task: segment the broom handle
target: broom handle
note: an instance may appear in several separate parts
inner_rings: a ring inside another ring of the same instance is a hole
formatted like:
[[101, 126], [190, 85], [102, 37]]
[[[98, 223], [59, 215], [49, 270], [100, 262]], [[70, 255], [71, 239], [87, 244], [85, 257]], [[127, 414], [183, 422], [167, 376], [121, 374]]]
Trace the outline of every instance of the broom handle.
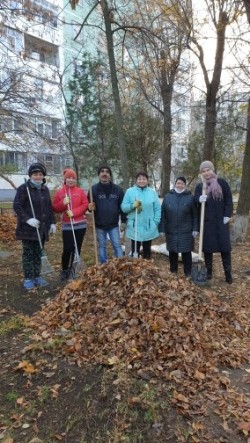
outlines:
[[138, 257], [137, 246], [137, 233], [138, 217], [138, 210], [136, 206], [135, 211], [135, 252], [134, 250], [135, 254], [135, 257]]
[[[95, 220], [94, 211], [91, 211], [92, 218], [93, 232], [94, 243], [95, 255], [96, 265], [98, 265], [98, 258], [97, 241], [96, 235]], [[93, 203], [93, 197], [92, 186], [92, 182], [90, 178], [89, 180], [89, 188], [90, 202]]]
[[[34, 218], [36, 218], [35, 215], [34, 209], [30, 193], [28, 186], [28, 184], [26, 180], [25, 181], [26, 187], [29, 200], [30, 204], [33, 217]], [[38, 239], [41, 250], [42, 251], [43, 251], [43, 247], [40, 234], [39, 229], [40, 228], [36, 228]]]
[[[201, 205], [201, 211], [200, 224], [200, 228], [199, 245], [199, 249], [198, 253], [199, 257], [199, 260], [202, 260], [202, 250], [203, 244], [204, 226], [205, 206], [205, 202], [202, 202]], [[205, 184], [203, 181], [202, 191], [202, 195], [205, 195], [206, 193]]]
[[[75, 251], [75, 253], [78, 260], [80, 259], [76, 240], [74, 229], [72, 217], [70, 217], [71, 226], [74, 243]], [[70, 205], [71, 204], [67, 204], [68, 211], [69, 210], [71, 210]], [[68, 197], [67, 191], [65, 187], [65, 196]]]

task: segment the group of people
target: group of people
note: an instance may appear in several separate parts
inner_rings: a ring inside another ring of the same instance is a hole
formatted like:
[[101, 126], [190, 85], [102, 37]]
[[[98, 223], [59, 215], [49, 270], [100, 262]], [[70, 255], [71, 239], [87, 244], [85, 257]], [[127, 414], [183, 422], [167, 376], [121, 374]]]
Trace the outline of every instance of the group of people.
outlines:
[[195, 238], [199, 232], [199, 216], [201, 204], [205, 206], [203, 249], [205, 264], [207, 271], [207, 279], [211, 279], [213, 270], [213, 252], [220, 252], [225, 273], [226, 282], [232, 284], [231, 261], [231, 249], [229, 229], [229, 221], [233, 211], [232, 195], [229, 185], [224, 179], [217, 177], [213, 163], [205, 160], [200, 166], [202, 182], [197, 184], [194, 195], [187, 189], [185, 177], [181, 176], [176, 179], [174, 187], [164, 198], [161, 206], [156, 191], [150, 187], [147, 173], [140, 171], [136, 174], [135, 184], [124, 192], [121, 187], [113, 183], [111, 168], [105, 164], [98, 169], [99, 182], [91, 187], [87, 196], [82, 188], [78, 187], [76, 173], [71, 169], [65, 169], [63, 176], [63, 185], [55, 194], [52, 200], [45, 182], [46, 172], [44, 165], [37, 163], [32, 164], [28, 171], [29, 179], [17, 189], [13, 207], [17, 217], [16, 237], [23, 243], [23, 260], [24, 288], [32, 289], [38, 286], [46, 286], [47, 282], [41, 275], [41, 248], [50, 235], [56, 232], [55, 213], [61, 213], [63, 249], [61, 263], [61, 279], [65, 281], [69, 278], [75, 252], [75, 244], [80, 255], [83, 241], [87, 227], [86, 211], [94, 212], [94, 217], [99, 259], [100, 263], [106, 263], [108, 259], [107, 250], [107, 241], [110, 240], [115, 257], [119, 258], [124, 255], [121, 245], [121, 232], [125, 231], [125, 235], [131, 242], [131, 253], [133, 257], [151, 258], [151, 242], [163, 233], [166, 238], [166, 246], [169, 252], [170, 272], [178, 273], [178, 254], [182, 254], [184, 273], [190, 279], [192, 268], [192, 253]]

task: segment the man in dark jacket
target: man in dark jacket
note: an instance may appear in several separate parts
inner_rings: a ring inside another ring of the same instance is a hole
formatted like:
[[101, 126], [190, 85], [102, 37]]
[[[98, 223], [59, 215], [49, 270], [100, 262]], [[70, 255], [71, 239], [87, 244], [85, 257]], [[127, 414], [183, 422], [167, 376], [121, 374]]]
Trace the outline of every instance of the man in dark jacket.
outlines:
[[43, 164], [37, 163], [33, 163], [28, 169], [29, 180], [18, 188], [14, 201], [13, 208], [17, 216], [16, 239], [22, 240], [23, 250], [23, 260], [24, 288], [29, 290], [33, 289], [37, 286], [46, 286], [47, 282], [40, 276], [41, 268], [41, 248], [38, 236], [39, 234], [42, 244], [48, 239], [50, 233], [56, 233], [55, 218], [53, 212], [49, 191], [45, 183], [46, 170]]
[[91, 203], [90, 190], [88, 194], [89, 206], [89, 211], [94, 211], [96, 232], [97, 236], [99, 261], [102, 263], [107, 263], [107, 238], [109, 237], [114, 251], [115, 257], [122, 257], [123, 253], [120, 241], [119, 218], [121, 216], [121, 231], [125, 231], [126, 215], [121, 210], [121, 205], [124, 195], [122, 188], [112, 182], [112, 172], [109, 166], [104, 165], [98, 168], [99, 183], [92, 186], [93, 203], [92, 201]]

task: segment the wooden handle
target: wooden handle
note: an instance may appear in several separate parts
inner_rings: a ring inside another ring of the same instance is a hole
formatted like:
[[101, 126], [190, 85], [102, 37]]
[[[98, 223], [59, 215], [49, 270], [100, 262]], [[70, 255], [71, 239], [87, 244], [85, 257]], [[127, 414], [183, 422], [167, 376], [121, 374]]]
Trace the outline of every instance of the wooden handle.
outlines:
[[[202, 202], [201, 205], [200, 224], [199, 244], [199, 250], [198, 252], [199, 260], [202, 260], [202, 251], [203, 243], [204, 229], [204, 225], [205, 207], [205, 203], [207, 202]], [[206, 185], [203, 181], [202, 194], [202, 195], [206, 195]]]
[[[95, 260], [97, 266], [99, 264], [98, 259], [97, 241], [96, 235], [95, 220], [94, 211], [91, 211], [92, 218], [93, 230], [94, 247], [95, 253]], [[93, 203], [93, 197], [92, 186], [92, 182], [90, 178], [89, 181], [89, 188], [90, 202]]]

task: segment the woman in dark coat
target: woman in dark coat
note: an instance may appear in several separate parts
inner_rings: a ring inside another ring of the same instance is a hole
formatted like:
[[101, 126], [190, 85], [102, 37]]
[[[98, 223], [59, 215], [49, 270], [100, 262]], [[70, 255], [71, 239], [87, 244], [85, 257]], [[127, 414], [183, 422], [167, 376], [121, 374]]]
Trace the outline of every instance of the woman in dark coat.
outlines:
[[[28, 173], [29, 177], [28, 181], [17, 189], [16, 195], [14, 201], [13, 208], [17, 216], [16, 239], [22, 240], [23, 250], [22, 261], [23, 259], [24, 284], [24, 288], [29, 290], [39, 286], [46, 286], [47, 282], [40, 276], [41, 268], [41, 249], [38, 238], [38, 229], [41, 239], [43, 245], [48, 238], [50, 233], [56, 233], [55, 217], [53, 213], [49, 190], [45, 184], [46, 169], [41, 163], [34, 163], [29, 168]], [[28, 187], [34, 211], [33, 214], [27, 189]]]
[[229, 221], [233, 211], [233, 203], [231, 190], [226, 180], [217, 177], [213, 163], [210, 161], [203, 161], [200, 166], [200, 171], [202, 176], [202, 180], [205, 185], [205, 195], [202, 195], [202, 183], [200, 183], [196, 186], [195, 193], [195, 202], [200, 205], [203, 202], [205, 202], [204, 234], [203, 241], [203, 248], [205, 263], [207, 270], [207, 278], [208, 280], [212, 278], [213, 253], [220, 252], [225, 273], [226, 282], [230, 284], [232, 283], [231, 265], [231, 247], [229, 227]]
[[182, 258], [185, 276], [190, 278], [191, 274], [192, 264], [192, 256], [193, 242], [194, 238], [197, 234], [198, 228], [197, 213], [197, 209], [194, 203], [194, 198], [190, 191], [186, 189], [186, 179], [183, 177], [177, 177], [175, 184], [175, 188], [170, 191], [164, 198], [162, 205], [161, 212], [160, 232], [164, 232], [166, 236], [167, 248], [169, 252], [170, 271], [177, 274], [178, 268], [178, 253], [182, 253]]

